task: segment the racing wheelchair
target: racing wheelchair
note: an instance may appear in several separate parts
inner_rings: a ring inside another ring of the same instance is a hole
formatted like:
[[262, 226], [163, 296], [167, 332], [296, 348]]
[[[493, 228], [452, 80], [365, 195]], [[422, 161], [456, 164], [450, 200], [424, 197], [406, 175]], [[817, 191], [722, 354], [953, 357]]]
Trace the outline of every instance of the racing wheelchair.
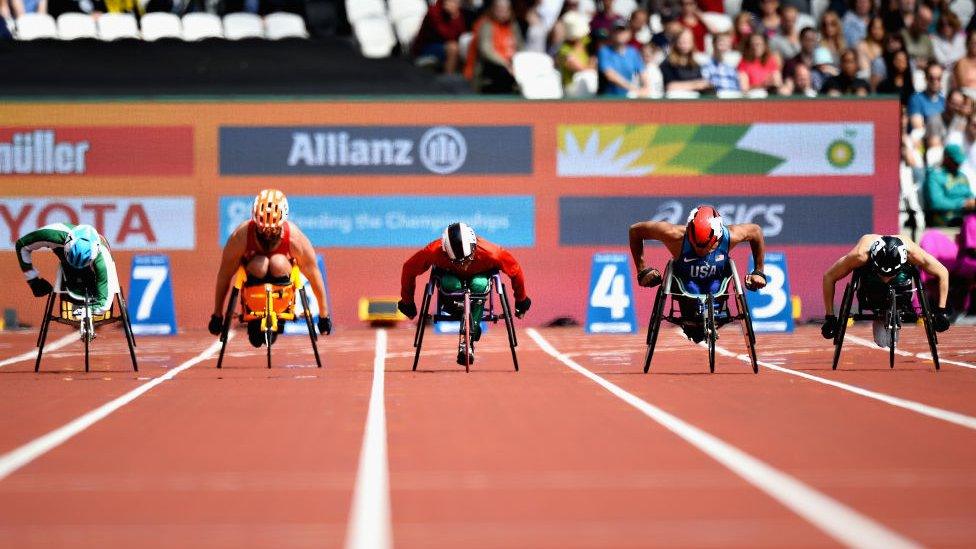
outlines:
[[[133, 371], [139, 372], [135, 352], [136, 344], [123, 292], [118, 280], [115, 264], [106, 248], [102, 249], [109, 279], [108, 284], [109, 295], [113, 295], [111, 305], [107, 311], [96, 315], [91, 308], [94, 301], [89, 294], [79, 295], [68, 290], [64, 278], [63, 270], [59, 269], [52, 292], [48, 296], [44, 315], [38, 336], [37, 344], [38, 348], [34, 371], [39, 371], [47, 335], [52, 321], [70, 326], [78, 330], [84, 346], [84, 358], [85, 372], [90, 372], [90, 346], [96, 335], [96, 328], [117, 322], [121, 323], [130, 355]], [[53, 313], [57, 301], [59, 310]]]
[[[742, 332], [749, 352], [753, 373], [759, 373], [755, 345], [755, 335], [750, 314], [734, 262], [729, 258], [728, 269], [716, 293], [698, 294], [689, 292], [680, 279], [673, 274], [673, 260], [669, 260], [665, 269], [662, 282], [657, 290], [648, 326], [647, 341], [648, 348], [644, 359], [644, 374], [649, 371], [660, 329], [663, 320], [679, 326], [701, 327], [708, 347], [709, 371], [714, 373], [715, 365], [715, 348], [719, 328], [736, 320], [740, 321]], [[695, 303], [700, 312], [691, 319], [683, 317], [680, 306], [682, 302], [686, 304]], [[731, 297], [736, 305], [736, 314], [732, 314], [728, 304]]]
[[[488, 288], [482, 293], [474, 293], [464, 282], [461, 291], [449, 292], [441, 288], [441, 277], [447, 272], [434, 268], [425, 287], [414, 340], [415, 354], [412, 370], [416, 371], [419, 361], [427, 322], [459, 321], [459, 347], [465, 354], [465, 371], [469, 373], [472, 362], [474, 343], [470, 334], [472, 302], [483, 301], [485, 305], [480, 322], [490, 322], [495, 324], [500, 320], [504, 320], [515, 371], [520, 371], [516, 351], [517, 341], [512, 312], [504, 283], [498, 271], [490, 273]], [[431, 302], [436, 291], [438, 299], [434, 314], [429, 313]], [[500, 303], [501, 312], [496, 312], [495, 304], [496, 295]]]
[[296, 296], [301, 299], [304, 317], [317, 367], [322, 367], [317, 345], [318, 336], [313, 322], [306, 290], [298, 266], [293, 264], [288, 284], [261, 283], [255, 284], [247, 284], [248, 276], [243, 266], [236, 272], [220, 335], [221, 347], [216, 367], [221, 369], [228, 338], [228, 334], [240, 295], [241, 311], [237, 316], [239, 322], [243, 324], [259, 321], [266, 348], [267, 368], [272, 368], [272, 347], [277, 335], [283, 332], [285, 322], [297, 320], [299, 313], [296, 312]]
[[[879, 307], [869, 308], [862, 302], [858, 292], [862, 287], [861, 272], [856, 269], [845, 288], [838, 317], [838, 325], [833, 341], [835, 347], [833, 356], [832, 369], [837, 369], [847, 327], [849, 322], [864, 320], [870, 321], [884, 320], [884, 329], [888, 332], [889, 367], [894, 368], [898, 332], [903, 324], [922, 321], [936, 371], [941, 369], [937, 349], [937, 334], [933, 326], [933, 312], [918, 271], [914, 266], [910, 266], [911, 272], [911, 286], [899, 288], [890, 283], [886, 297]], [[852, 312], [853, 302], [857, 295], [858, 301], [856, 312]]]

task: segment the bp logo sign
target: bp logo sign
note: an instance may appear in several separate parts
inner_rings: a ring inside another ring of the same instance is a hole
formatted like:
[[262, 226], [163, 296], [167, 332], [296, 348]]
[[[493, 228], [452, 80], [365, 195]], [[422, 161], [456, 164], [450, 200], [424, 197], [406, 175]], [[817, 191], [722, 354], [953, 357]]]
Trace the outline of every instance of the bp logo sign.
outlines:
[[830, 165], [836, 168], [845, 168], [851, 165], [855, 158], [855, 150], [853, 146], [849, 141], [843, 139], [839, 139], [832, 142], [828, 145], [826, 153], [827, 159]]
[[443, 175], [453, 173], [464, 165], [467, 155], [467, 145], [464, 136], [455, 128], [444, 126], [439, 126], [427, 130], [420, 139], [419, 146], [419, 154], [422, 165], [432, 172]]

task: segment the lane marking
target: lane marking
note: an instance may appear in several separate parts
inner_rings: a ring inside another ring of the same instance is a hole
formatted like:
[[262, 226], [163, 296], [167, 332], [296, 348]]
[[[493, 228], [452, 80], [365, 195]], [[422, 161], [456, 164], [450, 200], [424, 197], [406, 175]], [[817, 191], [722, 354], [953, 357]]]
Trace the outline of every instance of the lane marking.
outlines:
[[530, 328], [526, 331], [541, 349], [571, 369], [588, 378], [721, 464], [795, 513], [840, 543], [856, 547], [919, 547], [917, 543], [895, 532], [779, 470], [691, 424], [649, 403], [585, 368], [557, 350], [534, 329]]
[[[155, 387], [193, 366], [210, 358], [221, 347], [218, 339], [198, 355], [184, 362], [160, 376], [152, 379], [119, 397], [88, 412], [66, 424], [20, 447], [0, 456], [0, 481], [27, 464], [62, 444]], [[233, 337], [234, 333], [230, 332], [227, 337]]]
[[392, 549], [392, 532], [385, 404], [385, 362], [387, 347], [387, 333], [383, 328], [376, 331], [375, 356], [373, 364], [373, 379], [366, 421], [345, 545], [346, 549]]
[[[888, 349], [879, 347], [872, 341], [848, 334], [845, 334], [845, 339], [862, 346], [887, 353]], [[915, 357], [930, 361], [932, 360], [931, 353], [924, 352], [922, 353], [913, 353], [895, 348], [895, 354], [902, 356]], [[944, 363], [972, 369], [976, 369], [976, 364], [972, 364], [965, 362], [951, 360], [940, 357], [940, 363]]]
[[[74, 341], [77, 341], [79, 337], [78, 333], [70, 333], [56, 340], [45, 344], [45, 353], [51, 352], [66, 346]], [[37, 348], [32, 350], [0, 361], [0, 367], [2, 367], [24, 361], [36, 359], [37, 353]]]

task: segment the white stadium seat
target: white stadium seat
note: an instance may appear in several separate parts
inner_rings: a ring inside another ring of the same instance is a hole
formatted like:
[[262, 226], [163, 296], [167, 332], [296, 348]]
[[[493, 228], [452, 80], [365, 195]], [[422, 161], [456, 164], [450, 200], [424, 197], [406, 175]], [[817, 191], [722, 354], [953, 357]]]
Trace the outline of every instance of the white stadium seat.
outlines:
[[141, 18], [141, 26], [143, 39], [149, 41], [154, 41], [160, 39], [167, 38], [180, 39], [182, 35], [181, 28], [181, 22], [178, 16], [174, 14], [165, 12], [153, 12], [145, 15]]
[[703, 12], [701, 16], [702, 21], [709, 30], [710, 33], [732, 32], [733, 23], [732, 18], [725, 14], [714, 12]]
[[349, 21], [353, 26], [359, 21], [363, 19], [370, 19], [378, 17], [386, 17], [386, 6], [384, 0], [345, 0], [346, 13]]
[[81, 13], [64, 13], [57, 18], [58, 35], [61, 40], [69, 40], [85, 38], [97, 38], [98, 36], [95, 20], [89, 15]]
[[275, 40], [290, 38], [308, 38], [308, 35], [303, 18], [296, 14], [284, 12], [269, 13], [265, 18], [265, 34], [268, 39]]
[[265, 34], [264, 29], [264, 25], [260, 17], [255, 14], [245, 12], [229, 13], [223, 17], [224, 37], [229, 40], [238, 40], [248, 38], [264, 38]]
[[185, 41], [196, 41], [209, 38], [223, 38], [223, 30], [220, 18], [213, 14], [199, 12], [197, 13], [189, 13], [183, 16], [182, 21], [182, 36]]
[[132, 14], [124, 13], [108, 13], [100, 16], [96, 22], [98, 30], [99, 38], [104, 41], [111, 41], [121, 39], [139, 39], [140, 37], [137, 21]]
[[397, 43], [389, 20], [384, 16], [360, 19], [354, 25], [354, 33], [359, 43], [362, 54], [369, 58], [379, 58], [388, 57]]
[[730, 17], [734, 18], [741, 10], [742, 0], [723, 0], [724, 13]]
[[564, 92], [567, 97], [578, 98], [591, 98], [595, 96], [598, 90], [599, 78], [596, 69], [587, 69], [576, 72], [573, 76], [572, 81], [565, 89]]
[[389, 17], [396, 31], [396, 34], [401, 44], [405, 47], [409, 46], [418, 33], [424, 18], [428, 10], [428, 4], [423, 0], [389, 0]]
[[816, 20], [810, 15], [801, 12], [797, 14], [796, 28], [801, 31], [805, 28], [809, 27], [817, 30], [817, 25]]
[[393, 23], [397, 37], [404, 48], [408, 48], [417, 35], [423, 22], [424, 15], [418, 16], [409, 16], [394, 20]]
[[[49, 14], [31, 13], [27, 13], [17, 18], [16, 23], [17, 37], [21, 40], [48, 39], [58, 38], [56, 22]], [[9, 27], [12, 31], [14, 27]]]
[[554, 66], [553, 59], [544, 53], [532, 52], [518, 52], [513, 58], [513, 66], [515, 79], [519, 83], [523, 96], [529, 99], [560, 99], [563, 93], [561, 76]]
[[965, 27], [973, 15], [975, 6], [973, 0], [953, 0], [949, 6], [950, 10], [954, 12], [961, 21], [963, 26]]
[[613, 7], [613, 11], [619, 16], [629, 18], [633, 11], [637, 9], [638, 5], [636, 0], [615, 0]]

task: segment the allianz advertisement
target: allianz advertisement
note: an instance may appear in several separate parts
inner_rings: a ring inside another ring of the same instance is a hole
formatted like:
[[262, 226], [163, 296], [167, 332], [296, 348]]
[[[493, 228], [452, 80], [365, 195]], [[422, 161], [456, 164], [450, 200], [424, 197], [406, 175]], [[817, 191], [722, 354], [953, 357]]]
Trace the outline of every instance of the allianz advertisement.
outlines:
[[532, 174], [533, 169], [533, 139], [531, 126], [278, 126], [258, 127], [222, 126], [220, 130], [220, 174], [225, 175], [372, 175]]
[[[350, 248], [359, 247], [413, 247], [425, 245], [440, 236], [447, 225], [459, 221], [469, 223], [480, 236], [506, 247], [532, 247], [535, 243], [535, 204], [533, 196], [424, 196], [420, 195], [398, 196], [293, 196], [289, 197], [289, 220], [297, 225], [316, 247]], [[253, 196], [225, 196], [220, 199], [220, 240], [221, 246], [237, 226], [250, 218]]]

